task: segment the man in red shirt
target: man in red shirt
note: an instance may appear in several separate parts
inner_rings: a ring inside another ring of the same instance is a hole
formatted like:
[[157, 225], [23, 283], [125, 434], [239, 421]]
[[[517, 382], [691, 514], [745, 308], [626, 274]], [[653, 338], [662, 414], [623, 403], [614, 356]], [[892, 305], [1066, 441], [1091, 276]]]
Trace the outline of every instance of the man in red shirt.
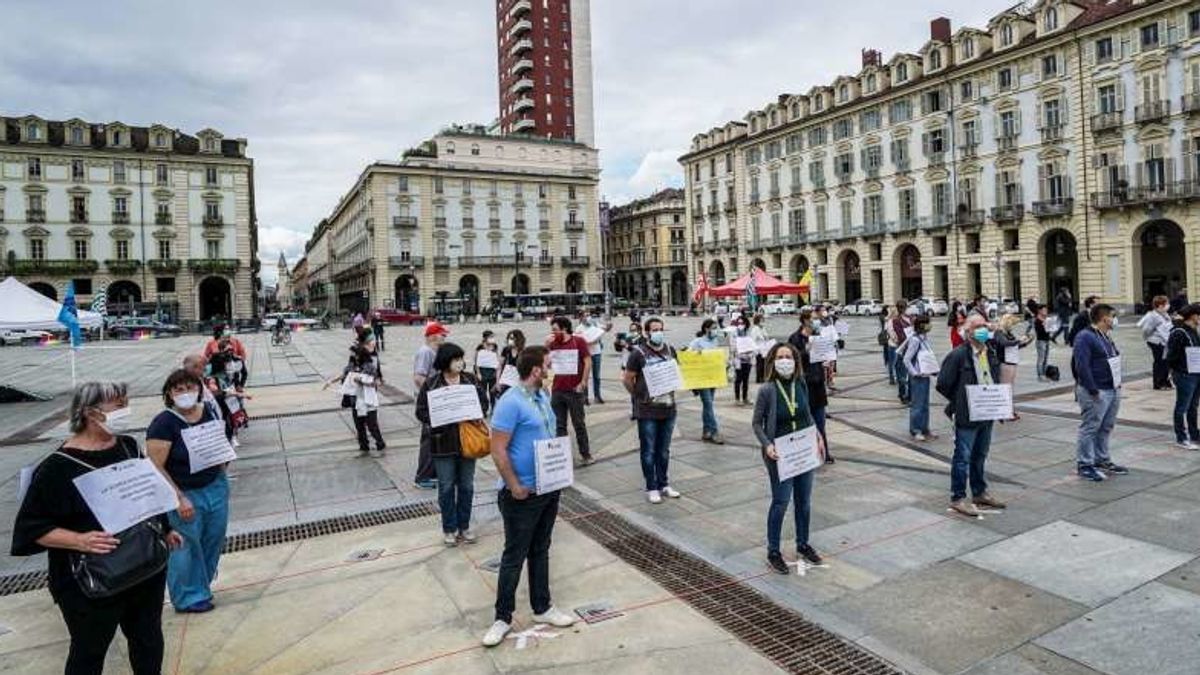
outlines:
[[591, 360], [588, 345], [582, 337], [573, 335], [571, 319], [557, 315], [551, 322], [551, 334], [545, 343], [549, 350], [554, 377], [551, 398], [551, 406], [556, 418], [556, 437], [567, 436], [567, 420], [568, 414], [575, 430], [576, 440], [584, 467], [595, 461], [591, 453], [585, 418], [584, 408], [591, 367]]

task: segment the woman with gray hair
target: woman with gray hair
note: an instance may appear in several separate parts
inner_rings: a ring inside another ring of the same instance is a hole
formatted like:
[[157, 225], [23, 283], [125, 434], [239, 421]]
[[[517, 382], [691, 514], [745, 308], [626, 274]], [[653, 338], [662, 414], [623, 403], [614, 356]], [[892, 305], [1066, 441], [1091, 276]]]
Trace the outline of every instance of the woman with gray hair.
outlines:
[[[163, 570], [105, 598], [86, 594], [72, 572], [72, 559], [87, 557], [99, 558], [116, 550], [122, 543], [113, 533], [105, 532], [72, 481], [87, 472], [141, 456], [135, 439], [119, 433], [131, 419], [125, 384], [91, 382], [80, 385], [74, 393], [70, 414], [71, 436], [53, 453], [36, 467], [13, 526], [12, 556], [25, 556], [48, 552], [48, 588], [65, 621], [70, 637], [65, 673], [102, 673], [106, 652], [119, 625], [126, 638], [132, 671], [138, 675], [160, 673], [164, 649], [161, 617], [166, 577]], [[148, 519], [170, 548], [176, 548], [182, 543], [179, 535], [172, 531], [165, 514]]]

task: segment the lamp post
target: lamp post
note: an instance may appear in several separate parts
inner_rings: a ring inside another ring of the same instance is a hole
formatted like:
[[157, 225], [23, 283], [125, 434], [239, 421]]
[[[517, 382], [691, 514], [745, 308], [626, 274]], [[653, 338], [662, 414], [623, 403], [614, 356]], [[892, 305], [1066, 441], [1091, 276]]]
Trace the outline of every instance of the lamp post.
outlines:
[[997, 273], [997, 295], [996, 300], [998, 304], [1002, 301], [1003, 293], [1003, 280], [1001, 272], [1002, 262], [1002, 256], [1001, 252], [998, 248], [994, 254], [993, 262]]
[[[818, 299], [820, 287], [819, 276], [819, 265], [814, 263], [811, 266], [812, 273], [810, 291], [810, 302], [815, 305]], [[847, 302], [847, 300], [843, 299], [843, 303]]]

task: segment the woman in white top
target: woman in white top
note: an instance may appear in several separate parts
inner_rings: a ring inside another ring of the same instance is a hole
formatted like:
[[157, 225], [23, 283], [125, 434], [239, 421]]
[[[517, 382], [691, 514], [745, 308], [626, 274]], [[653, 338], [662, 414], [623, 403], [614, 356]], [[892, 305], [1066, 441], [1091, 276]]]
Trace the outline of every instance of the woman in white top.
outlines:
[[910, 433], [915, 441], [924, 441], [939, 437], [929, 429], [929, 410], [931, 381], [938, 371], [938, 362], [930, 344], [928, 336], [930, 328], [928, 316], [922, 315], [914, 319], [912, 336], [902, 342], [896, 358], [901, 360], [910, 377], [910, 412], [909, 421]]

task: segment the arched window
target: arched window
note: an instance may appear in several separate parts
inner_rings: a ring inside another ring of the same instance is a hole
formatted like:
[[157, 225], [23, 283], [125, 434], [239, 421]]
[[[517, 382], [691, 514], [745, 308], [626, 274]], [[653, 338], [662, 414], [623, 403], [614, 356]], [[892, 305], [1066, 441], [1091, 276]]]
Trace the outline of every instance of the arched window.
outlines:
[[800, 116], [800, 107], [798, 102], [793, 102], [791, 106], [791, 117], [794, 119], [798, 119]]
[[973, 58], [975, 51], [975, 47], [973, 38], [966, 38], [963, 43], [962, 48], [963, 58], [968, 59]]
[[166, 140], [165, 135], [161, 132], [157, 132], [155, 135], [155, 147], [164, 147], [166, 144]]
[[778, 115], [776, 110], [772, 110], [770, 114], [770, 126], [776, 126], [778, 123]]
[[1011, 23], [1005, 23], [1001, 29], [1001, 44], [1005, 46], [1011, 45], [1013, 41], [1013, 29]]
[[935, 48], [929, 55], [930, 70], [936, 70], [941, 68], [941, 54], [940, 49]]
[[1058, 26], [1058, 21], [1057, 8], [1051, 7], [1045, 11], [1044, 18], [1045, 31], [1050, 31], [1055, 30]]
[[866, 78], [865, 86], [867, 93], [874, 93], [876, 89], [877, 85], [877, 78], [875, 74], [869, 74]]
[[840, 102], [844, 102], [848, 100], [849, 94], [848, 86], [844, 84], [839, 87], [839, 92], [838, 94]]
[[896, 77], [898, 82], [903, 82], [908, 79], [907, 64], [902, 62], [897, 65], [896, 72], [897, 73]]
[[34, 141], [40, 140], [40, 127], [38, 123], [34, 121], [27, 122], [26, 136], [27, 134], [27, 140]]

